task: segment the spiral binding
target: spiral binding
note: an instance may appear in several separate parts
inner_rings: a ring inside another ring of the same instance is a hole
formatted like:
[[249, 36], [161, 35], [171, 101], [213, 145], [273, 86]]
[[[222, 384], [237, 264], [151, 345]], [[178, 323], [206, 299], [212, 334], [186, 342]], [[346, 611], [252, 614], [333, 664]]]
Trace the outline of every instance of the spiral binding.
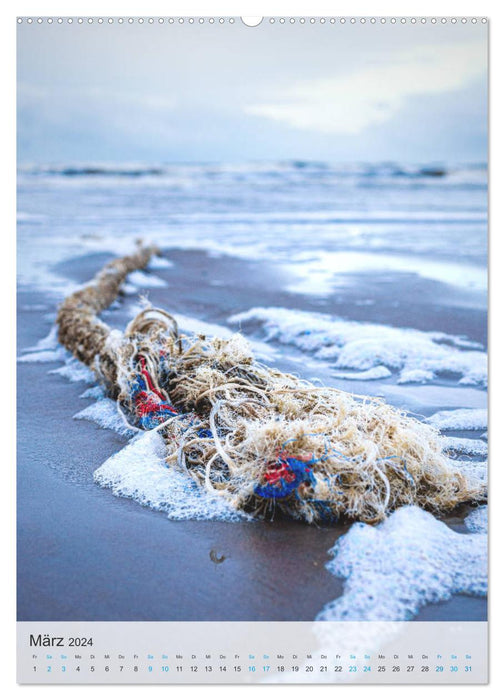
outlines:
[[[165, 24], [169, 25], [182, 24], [198, 25], [203, 24], [235, 24], [256, 28], [245, 23], [241, 17], [117, 17], [17, 17], [17, 24], [39, 25], [44, 24], [71, 24], [90, 25], [117, 24], [121, 25], [144, 24]], [[274, 17], [264, 17], [258, 25], [265, 24], [278, 24], [282, 25], [291, 24], [370, 24], [374, 25], [393, 24], [458, 24], [479, 23], [486, 24], [489, 20], [485, 17], [285, 17], [278, 16]]]

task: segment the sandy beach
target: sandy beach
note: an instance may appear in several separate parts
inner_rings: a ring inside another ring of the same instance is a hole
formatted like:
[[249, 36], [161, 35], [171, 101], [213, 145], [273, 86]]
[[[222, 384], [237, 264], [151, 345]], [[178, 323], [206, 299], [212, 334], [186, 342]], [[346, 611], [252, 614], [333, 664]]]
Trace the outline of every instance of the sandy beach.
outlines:
[[488, 17], [199, 16], [17, 17], [16, 72], [17, 505], [17, 684], [204, 684], [470, 685], [488, 683], [489, 488], [488, 170]]
[[[80, 398], [87, 385], [49, 373], [58, 363], [19, 363], [18, 369], [18, 620], [313, 620], [326, 603], [342, 594], [343, 582], [325, 569], [329, 549], [350, 524], [319, 527], [283, 520], [239, 523], [169, 520], [165, 515], [113, 494], [93, 483], [93, 472], [128, 440], [88, 421], [72, 419], [93, 400]], [[196, 250], [164, 249], [164, 254], [173, 266], [154, 271], [168, 286], [145, 289], [154, 305], [213, 324], [223, 324], [233, 314], [251, 307], [281, 307], [350, 316], [356, 320], [402, 326], [414, 324], [417, 329], [466, 334], [474, 342], [486, 342], [486, 315], [483, 308], [461, 308], [459, 293], [444, 294], [443, 305], [439, 304], [440, 284], [432, 280], [406, 284], [403, 276], [359, 275], [360, 284], [317, 298], [286, 291], [281, 272], [265, 264]], [[53, 298], [24, 287], [18, 294], [18, 349], [33, 346], [50, 331], [55, 311]], [[449, 377], [430, 386], [408, 385], [399, 395], [391, 382], [390, 388], [395, 404], [428, 415], [452, 405], [443, 403], [443, 384], [460, 395], [461, 405], [477, 405], [478, 388], [455, 386]], [[457, 595], [446, 601], [424, 606], [416, 618], [422, 620], [486, 620], [486, 599]], [[77, 257], [59, 265], [53, 272], [77, 283], [86, 282], [114, 253], [103, 253]], [[130, 294], [106, 314], [106, 322], [121, 329], [129, 319], [136, 295]], [[294, 347], [284, 351], [279, 346], [272, 362], [281, 369], [300, 373], [303, 357]], [[317, 368], [318, 379], [350, 391], [373, 393], [373, 383], [339, 380]], [[470, 509], [461, 508], [444, 520], [453, 530], [466, 531], [464, 520]], [[368, 296], [376, 300], [372, 306], [355, 303]], [[452, 431], [452, 436], [471, 437], [470, 432]], [[211, 560], [212, 552], [224, 560], [218, 564]], [[253, 336], [254, 325], [246, 329]]]

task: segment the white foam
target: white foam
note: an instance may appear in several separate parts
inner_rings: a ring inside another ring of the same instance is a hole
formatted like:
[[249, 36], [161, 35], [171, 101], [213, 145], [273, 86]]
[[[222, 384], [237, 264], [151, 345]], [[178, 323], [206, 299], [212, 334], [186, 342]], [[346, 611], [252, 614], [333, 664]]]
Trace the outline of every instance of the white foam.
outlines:
[[461, 454], [472, 456], [486, 456], [488, 453], [488, 446], [486, 442], [478, 439], [464, 438], [452, 437], [443, 437], [443, 447], [444, 451], [452, 451]]
[[45, 350], [54, 349], [58, 348], [58, 329], [56, 325], [53, 325], [50, 330], [48, 334], [43, 338], [38, 341], [35, 345], [24, 349], [23, 352]]
[[427, 422], [441, 430], [483, 430], [487, 428], [488, 414], [487, 409], [472, 409], [463, 408], [454, 410], [438, 412], [427, 418]]
[[471, 481], [473, 486], [476, 487], [482, 485], [486, 486], [488, 482], [488, 461], [457, 460], [450, 460], [456, 468], [461, 470], [466, 477]]
[[106, 338], [105, 344], [105, 348], [110, 352], [115, 352], [119, 350], [124, 340], [124, 336], [123, 332], [117, 329], [111, 329], [108, 334]]
[[62, 362], [70, 355], [63, 347], [59, 345], [57, 336], [58, 328], [53, 324], [47, 336], [41, 339], [34, 345], [23, 349], [23, 355], [18, 358], [18, 362], [35, 363]]
[[488, 533], [488, 506], [484, 505], [486, 506], [481, 506], [472, 511], [472, 512], [465, 520], [465, 524], [469, 531], [473, 532], [482, 533]]
[[456, 594], [486, 595], [487, 589], [487, 563], [486, 534], [459, 534], [430, 514], [415, 506], [407, 506], [396, 511], [383, 523], [375, 527], [361, 523], [355, 523], [346, 534], [339, 538], [330, 553], [334, 558], [325, 566], [335, 576], [346, 579], [342, 596], [326, 605], [317, 616], [318, 620], [338, 620], [395, 621], [412, 619], [424, 605], [445, 600]]
[[175, 265], [172, 261], [164, 257], [158, 256], [153, 256], [150, 261], [148, 265], [148, 269], [164, 269], [171, 268]]
[[49, 308], [47, 305], [43, 304], [24, 304], [19, 306], [20, 310], [29, 312], [34, 311], [45, 311]]
[[392, 374], [388, 368], [382, 365], [377, 366], [365, 371], [353, 373], [343, 372], [333, 372], [331, 375], [341, 379], [354, 380], [372, 380], [386, 378]]
[[406, 370], [406, 369], [402, 371], [397, 381], [398, 384], [409, 384], [413, 383], [422, 384], [433, 380], [435, 376], [435, 372], [431, 370], [412, 368], [414, 369]]
[[[460, 337], [437, 332], [426, 332], [408, 328], [397, 328], [384, 325], [349, 321], [327, 315], [275, 307], [264, 308], [257, 307], [233, 316], [228, 320], [233, 323], [260, 322], [266, 331], [268, 340], [276, 340], [282, 343], [295, 345], [304, 352], [313, 353], [320, 359], [329, 360], [334, 367], [347, 369], [366, 370], [379, 366], [384, 366], [399, 373], [398, 382], [429, 381], [439, 373], [450, 373], [458, 376], [461, 384], [487, 384], [487, 355], [481, 350], [461, 350], [467, 346], [467, 340]], [[478, 344], [471, 343], [473, 348]]]
[[102, 398], [74, 415], [74, 418], [80, 420], [87, 420], [95, 423], [105, 429], [109, 429], [126, 436], [131, 437], [136, 434], [135, 430], [129, 427], [120, 415], [118, 411], [116, 402], [108, 398]]
[[80, 396], [80, 398], [87, 399], [93, 399], [97, 400], [100, 399], [105, 398], [105, 394], [104, 390], [101, 386], [97, 384], [98, 385], [90, 387], [83, 392]]
[[111, 488], [114, 495], [133, 499], [142, 505], [157, 511], [165, 512], [171, 520], [213, 520], [236, 521], [250, 519], [247, 515], [235, 509], [221, 497], [212, 495], [198, 486], [191, 478], [174, 467], [167, 466], [164, 460], [166, 446], [161, 436], [156, 431], [149, 431], [135, 439], [118, 453], [109, 458], [94, 474], [95, 481], [101, 486]]
[[58, 331], [57, 326], [53, 325], [49, 331], [48, 335], [41, 339], [34, 345], [23, 349], [23, 355], [17, 358], [18, 362], [37, 363], [58, 362], [63, 361], [69, 357], [69, 353], [59, 344], [57, 335]]
[[66, 354], [65, 350], [62, 347], [55, 350], [43, 350], [36, 352], [27, 353], [19, 357], [16, 361], [23, 363], [38, 363], [59, 362], [65, 358]]
[[96, 378], [91, 370], [86, 366], [74, 358], [70, 358], [62, 367], [55, 369], [49, 371], [49, 374], [54, 374], [59, 375], [72, 382], [85, 382], [89, 384], [95, 384]]
[[148, 274], [141, 270], [136, 270], [128, 275], [127, 280], [132, 285], [139, 288], [154, 288], [167, 287], [168, 283], [162, 279], [152, 274]]

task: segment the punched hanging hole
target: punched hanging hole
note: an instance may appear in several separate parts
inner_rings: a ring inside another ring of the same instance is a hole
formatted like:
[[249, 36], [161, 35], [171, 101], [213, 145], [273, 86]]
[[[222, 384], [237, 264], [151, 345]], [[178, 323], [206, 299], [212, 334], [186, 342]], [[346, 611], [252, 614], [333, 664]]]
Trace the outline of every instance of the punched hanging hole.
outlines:
[[264, 17], [241, 17], [242, 22], [247, 26], [250, 27], [255, 27], [259, 25], [262, 21]]

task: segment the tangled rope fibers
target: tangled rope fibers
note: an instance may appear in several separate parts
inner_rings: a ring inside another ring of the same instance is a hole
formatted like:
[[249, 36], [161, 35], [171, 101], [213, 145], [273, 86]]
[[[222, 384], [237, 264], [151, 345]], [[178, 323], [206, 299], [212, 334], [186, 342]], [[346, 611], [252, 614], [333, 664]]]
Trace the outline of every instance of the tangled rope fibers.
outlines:
[[113, 302], [128, 274], [147, 265], [156, 248], [139, 246], [134, 254], [117, 259], [105, 266], [89, 284], [67, 298], [61, 305], [57, 319], [60, 342], [80, 360], [92, 368], [129, 423], [141, 430], [158, 430], [166, 443], [166, 467], [185, 471], [203, 488], [228, 500], [231, 505], [263, 517], [273, 517], [276, 510], [308, 522], [328, 522], [344, 517], [375, 524], [401, 505], [415, 504], [434, 512], [448, 511], [460, 503], [485, 500], [484, 486], [463, 472], [463, 467], [444, 454], [438, 431], [375, 398], [358, 397], [334, 388], [318, 386], [255, 361], [247, 342], [239, 333], [227, 340], [180, 333], [175, 319], [162, 309], [146, 308], [122, 332], [110, 329], [97, 315]]

